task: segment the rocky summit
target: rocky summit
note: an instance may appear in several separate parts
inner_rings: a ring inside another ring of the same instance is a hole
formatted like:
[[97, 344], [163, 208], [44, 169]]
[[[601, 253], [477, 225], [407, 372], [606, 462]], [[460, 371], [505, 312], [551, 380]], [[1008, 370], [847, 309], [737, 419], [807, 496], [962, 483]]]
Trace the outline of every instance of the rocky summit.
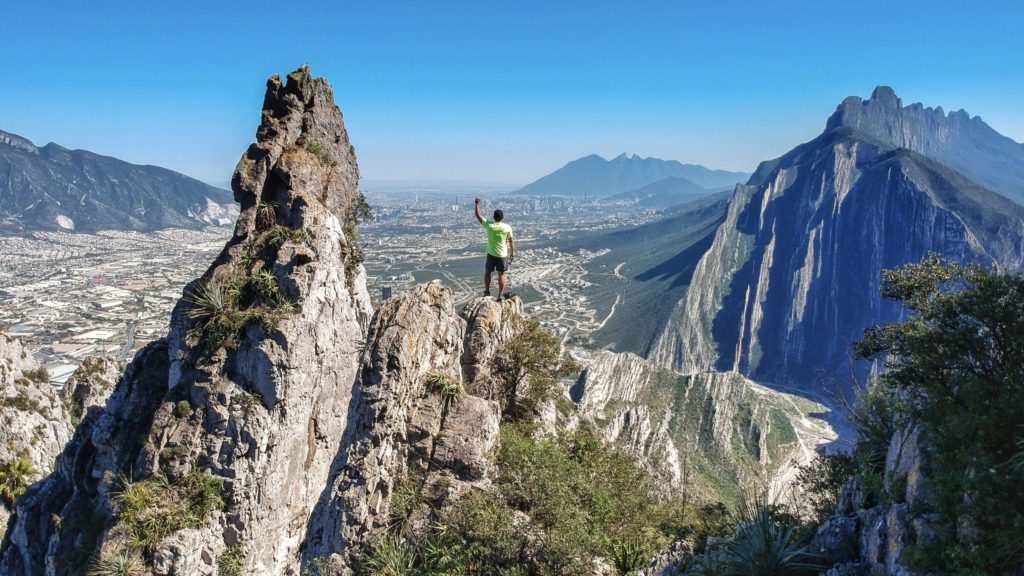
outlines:
[[228, 192], [165, 168], [131, 164], [118, 159], [82, 150], [70, 150], [54, 143], [40, 147], [17, 135], [0, 131], [0, 231], [10, 233], [43, 230], [90, 232], [105, 230], [150, 231], [163, 228], [200, 228], [208, 226], [230, 226], [239, 212]]
[[[523, 310], [519, 300], [478, 299], [460, 314], [454, 307], [451, 291], [437, 283], [424, 285], [372, 312], [355, 243], [356, 159], [329, 84], [302, 67], [283, 80], [275, 76], [268, 83], [257, 139], [242, 156], [232, 182], [241, 210], [234, 236], [205, 274], [188, 286], [172, 315], [170, 333], [141, 351], [119, 379], [103, 409], [93, 404], [88, 386], [67, 398], [82, 419], [51, 472], [18, 499], [0, 566], [0, 573], [74, 575], [121, 566], [133, 572], [165, 575], [298, 574], [310, 566], [328, 563], [343, 573], [384, 535], [397, 485], [413, 475], [423, 479], [423, 497], [439, 503], [488, 486], [500, 415], [489, 364], [497, 348], [511, 337]], [[25, 370], [9, 371], [15, 379]]]

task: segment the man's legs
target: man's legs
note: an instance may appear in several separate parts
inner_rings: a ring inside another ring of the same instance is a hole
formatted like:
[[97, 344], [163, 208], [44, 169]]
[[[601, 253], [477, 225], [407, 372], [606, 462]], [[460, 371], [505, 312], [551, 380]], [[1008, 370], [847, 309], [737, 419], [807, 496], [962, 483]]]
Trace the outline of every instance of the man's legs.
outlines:
[[[498, 293], [499, 291], [498, 297], [500, 298], [504, 293], [506, 282], [506, 276], [505, 272], [500, 271], [498, 278]], [[490, 284], [488, 280], [488, 288]]]
[[[491, 270], [485, 270], [484, 278], [485, 288], [485, 295], [489, 295], [490, 291], [491, 283]], [[499, 278], [499, 286], [503, 286], [502, 274]]]

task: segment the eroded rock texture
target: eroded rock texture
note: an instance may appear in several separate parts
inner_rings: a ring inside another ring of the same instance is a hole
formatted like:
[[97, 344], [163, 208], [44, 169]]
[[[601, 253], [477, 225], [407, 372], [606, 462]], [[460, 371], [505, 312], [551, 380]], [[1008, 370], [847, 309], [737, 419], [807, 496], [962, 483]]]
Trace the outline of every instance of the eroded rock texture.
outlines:
[[[437, 282], [419, 286], [401, 298], [386, 301], [373, 320], [341, 454], [317, 512], [313, 515], [306, 552], [307, 562], [332, 557], [336, 565], [357, 566], [361, 552], [378, 543], [393, 520], [392, 495], [399, 489], [416, 491], [434, 509], [475, 489], [489, 489], [492, 470], [491, 452], [497, 444], [500, 409], [497, 401], [478, 395], [490, 389], [473, 387], [483, 374], [488, 374], [496, 348], [516, 334], [512, 329], [500, 329], [498, 323], [512, 328], [523, 309], [519, 299], [500, 302], [485, 297], [471, 302], [461, 317], [454, 309], [450, 290]], [[414, 515], [411, 521], [425, 523], [428, 518]]]
[[814, 416], [826, 408], [797, 396], [773, 390], [734, 373], [701, 373], [680, 375], [632, 354], [603, 351], [579, 357], [587, 367], [572, 391], [582, 417], [592, 420], [602, 432], [605, 440], [631, 452], [654, 475], [665, 495], [686, 492], [714, 500], [738, 501], [746, 491], [768, 489], [773, 497], [781, 501], [790, 496], [786, 488], [797, 466], [813, 459], [815, 446], [836, 438], [828, 423]]
[[[11, 574], [81, 574], [91, 563], [138, 551], [110, 494], [135, 481], [183, 482], [194, 469], [223, 482], [224, 504], [162, 539], [145, 553], [146, 567], [156, 574], [214, 574], [218, 560], [230, 546], [239, 553], [245, 573], [276, 574], [295, 573], [308, 519], [325, 485], [345, 430], [362, 341], [371, 312], [361, 266], [351, 261], [351, 210], [358, 178], [357, 163], [329, 84], [303, 67], [283, 80], [269, 79], [257, 140], [240, 160], [232, 184], [242, 210], [232, 239], [204, 276], [189, 286], [173, 313], [169, 335], [140, 352], [119, 382], [105, 410], [87, 413], [52, 474], [21, 499], [10, 546], [3, 556], [0, 572]], [[222, 303], [207, 298], [213, 292]]]

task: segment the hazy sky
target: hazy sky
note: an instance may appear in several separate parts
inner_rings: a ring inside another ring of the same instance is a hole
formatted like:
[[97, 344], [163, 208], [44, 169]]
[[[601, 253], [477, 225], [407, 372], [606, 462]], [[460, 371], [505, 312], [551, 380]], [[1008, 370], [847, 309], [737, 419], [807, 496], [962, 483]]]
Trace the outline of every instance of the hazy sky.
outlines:
[[459, 179], [523, 184], [590, 152], [610, 157], [625, 152], [745, 171], [817, 134], [836, 105], [847, 95], [868, 96], [876, 84], [891, 84], [906, 103], [919, 101], [948, 110], [964, 108], [1019, 142], [1024, 139], [1024, 1], [795, 0], [618, 2], [549, 0], [261, 2], [134, 0], [2, 0], [4, 87], [0, 101], [0, 128], [23, 135], [40, 144], [52, 141], [141, 163], [162, 165], [208, 181], [226, 181], [256, 131], [266, 77], [286, 73], [305, 62], [332, 82], [366, 179]]

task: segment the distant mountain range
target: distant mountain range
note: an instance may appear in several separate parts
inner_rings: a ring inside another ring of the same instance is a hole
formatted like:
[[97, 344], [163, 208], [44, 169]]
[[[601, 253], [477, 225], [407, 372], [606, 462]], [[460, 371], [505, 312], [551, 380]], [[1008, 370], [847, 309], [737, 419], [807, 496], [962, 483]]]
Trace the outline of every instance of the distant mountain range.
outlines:
[[82, 150], [69, 150], [53, 143], [38, 148], [30, 140], [0, 130], [0, 231], [59, 230], [91, 232], [108, 229], [147, 231], [169, 227], [198, 228], [233, 224], [239, 212], [231, 193], [170, 170], [154, 166], [137, 165]]
[[633, 191], [669, 178], [679, 178], [706, 190], [729, 188], [744, 181], [750, 176], [746, 173], [710, 169], [703, 166], [653, 158], [645, 158], [623, 154], [610, 160], [594, 154], [570, 162], [561, 168], [517, 190], [516, 194], [540, 196], [558, 195], [563, 196], [587, 196], [591, 198], [600, 198]]

